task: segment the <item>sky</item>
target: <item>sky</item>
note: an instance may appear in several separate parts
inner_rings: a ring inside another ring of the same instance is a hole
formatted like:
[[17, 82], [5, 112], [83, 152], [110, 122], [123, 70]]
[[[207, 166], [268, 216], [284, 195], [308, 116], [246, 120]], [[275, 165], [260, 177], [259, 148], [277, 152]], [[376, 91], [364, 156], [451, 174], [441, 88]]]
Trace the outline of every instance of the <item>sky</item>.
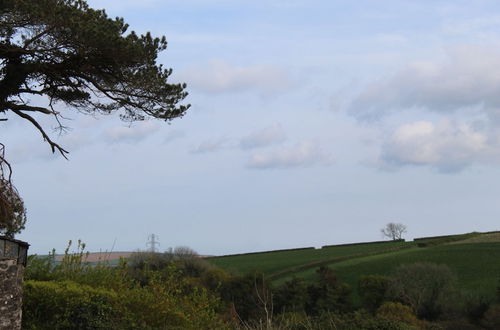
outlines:
[[[500, 5], [497, 1], [421, 0], [354, 1], [278, 0], [271, 1], [187, 0], [88, 0], [91, 7], [104, 8], [111, 17], [123, 17], [133, 31], [167, 37], [168, 49], [159, 55], [158, 62], [173, 69], [171, 83], [186, 82], [189, 94], [184, 103], [192, 104], [185, 117], [168, 123], [152, 120], [127, 125], [114, 116], [86, 116], [60, 105], [71, 131], [59, 136], [55, 131], [50, 135], [70, 152], [68, 161], [52, 153], [37, 131], [18, 118], [1, 123], [0, 139], [6, 146], [6, 155], [14, 167], [13, 181], [23, 197], [28, 211], [27, 227], [17, 238], [31, 243], [30, 253], [44, 254], [54, 248], [61, 253], [69, 240], [82, 240], [90, 251], [133, 251], [145, 248], [150, 233], [159, 236], [160, 250], [186, 245], [202, 254], [212, 255], [381, 240], [381, 229], [389, 222], [403, 223], [409, 228], [405, 238], [495, 230], [500, 230]], [[56, 125], [49, 119], [40, 119], [50, 128]]]

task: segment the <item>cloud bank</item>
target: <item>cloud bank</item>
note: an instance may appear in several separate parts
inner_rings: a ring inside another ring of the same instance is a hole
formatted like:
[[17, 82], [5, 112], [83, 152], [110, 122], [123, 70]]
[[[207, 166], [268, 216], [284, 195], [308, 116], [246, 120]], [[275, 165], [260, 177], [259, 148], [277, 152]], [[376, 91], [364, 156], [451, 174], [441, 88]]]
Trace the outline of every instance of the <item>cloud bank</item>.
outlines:
[[500, 146], [498, 136], [494, 132], [476, 129], [472, 125], [455, 123], [447, 120], [443, 120], [435, 124], [428, 121], [419, 121], [402, 125], [396, 129], [383, 145], [380, 159], [384, 167], [397, 167], [411, 165], [420, 166], [424, 165], [433, 167], [442, 172], [454, 172], [459, 171], [475, 163], [482, 162], [498, 162], [500, 158]]
[[438, 60], [413, 63], [402, 69], [390, 78], [380, 80], [372, 83], [362, 90], [354, 99], [349, 108], [349, 113], [362, 120], [378, 119], [382, 116], [397, 111], [414, 108], [420, 108], [440, 113], [450, 113], [463, 109], [477, 107], [492, 120], [498, 121], [500, 114], [500, 47], [490, 46], [467, 45], [448, 49], [443, 59]]

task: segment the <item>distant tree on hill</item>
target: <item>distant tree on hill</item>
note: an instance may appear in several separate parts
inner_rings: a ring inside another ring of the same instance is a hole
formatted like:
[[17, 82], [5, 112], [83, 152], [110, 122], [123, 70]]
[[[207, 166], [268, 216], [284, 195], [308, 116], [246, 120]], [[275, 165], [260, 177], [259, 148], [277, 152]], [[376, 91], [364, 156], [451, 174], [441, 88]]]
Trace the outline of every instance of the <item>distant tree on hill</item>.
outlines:
[[399, 223], [395, 223], [391, 222], [392, 223], [388, 223], [385, 227], [381, 229], [381, 233], [386, 237], [390, 238], [393, 240], [397, 240], [402, 239], [402, 235], [407, 232], [407, 227], [403, 224]]

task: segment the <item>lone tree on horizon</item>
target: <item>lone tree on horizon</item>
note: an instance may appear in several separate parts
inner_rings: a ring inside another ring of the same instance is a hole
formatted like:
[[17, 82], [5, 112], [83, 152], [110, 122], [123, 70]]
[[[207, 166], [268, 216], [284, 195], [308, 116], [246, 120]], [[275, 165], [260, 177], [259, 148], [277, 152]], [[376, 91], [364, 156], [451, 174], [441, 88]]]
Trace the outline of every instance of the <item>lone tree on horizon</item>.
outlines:
[[[165, 37], [153, 37], [149, 32], [140, 36], [133, 31], [127, 34], [128, 26], [122, 18], [110, 19], [104, 11], [90, 8], [84, 0], [0, 0], [0, 116], [0, 125], [14, 118], [21, 118], [33, 126], [48, 144], [53, 152], [58, 152], [65, 157], [69, 152], [51, 138], [43, 126], [42, 117], [52, 116], [58, 129], [64, 131], [64, 117], [56, 106], [60, 103], [69, 109], [92, 115], [118, 113], [120, 118], [126, 122], [141, 121], [149, 117], [167, 121], [183, 116], [190, 105], [179, 104], [187, 95], [185, 84], [171, 84], [166, 82], [172, 71], [157, 63], [158, 54], [168, 46]], [[0, 200], [8, 200], [12, 193], [9, 173], [8, 183], [0, 182]], [[0, 166], [11, 168], [2, 153], [0, 157]], [[0, 214], [8, 211], [0, 202]], [[0, 235], [4, 232], [5, 224], [0, 223]], [[36, 99], [36, 104], [30, 103], [30, 98]]]
[[384, 237], [387, 237], [393, 240], [398, 240], [402, 239], [402, 235], [407, 232], [407, 228], [404, 224], [391, 222], [386, 225], [385, 228], [381, 229], [381, 233], [382, 233]]

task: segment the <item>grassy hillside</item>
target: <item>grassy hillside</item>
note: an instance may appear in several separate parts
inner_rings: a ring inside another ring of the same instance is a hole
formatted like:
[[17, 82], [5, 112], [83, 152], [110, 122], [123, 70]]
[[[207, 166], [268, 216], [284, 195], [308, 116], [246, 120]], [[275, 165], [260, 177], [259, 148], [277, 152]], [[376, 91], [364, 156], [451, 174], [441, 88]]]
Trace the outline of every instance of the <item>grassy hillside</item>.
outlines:
[[340, 278], [350, 284], [356, 292], [358, 278], [363, 275], [373, 274], [388, 275], [400, 264], [420, 262], [429, 262], [448, 265], [457, 275], [459, 285], [461, 289], [494, 297], [500, 274], [500, 232], [492, 233], [474, 233], [420, 238], [412, 242], [381, 242], [370, 244], [359, 244], [290, 251], [282, 251], [252, 254], [220, 257], [208, 260], [214, 264], [227, 270], [241, 274], [257, 270], [264, 271], [276, 286], [294, 277], [299, 277], [309, 280], [314, 280], [319, 265], [326, 265], [333, 269]]
[[[329, 265], [341, 279], [350, 284], [352, 288], [356, 290], [358, 278], [363, 275], [372, 274], [388, 275], [400, 264], [420, 262], [430, 262], [447, 265], [457, 274], [459, 287], [464, 290], [486, 295], [494, 298], [500, 274], [500, 241], [495, 243], [451, 244], [422, 248], [413, 248], [379, 255], [347, 260]], [[314, 267], [293, 274], [293, 276], [312, 279], [316, 276]], [[286, 280], [291, 279], [292, 275], [278, 277], [274, 282], [278, 285]]]
[[351, 257], [354, 258], [364, 254], [381, 253], [410, 246], [414, 243], [396, 242], [389, 241], [366, 244], [345, 245], [325, 247], [318, 249], [303, 249], [279, 251], [273, 252], [254, 253], [230, 256], [208, 258], [207, 260], [211, 263], [228, 271], [239, 274], [243, 274], [254, 271], [260, 271], [269, 276], [284, 272], [291, 271], [298, 267], [310, 265], [312, 267], [317, 267], [318, 263], [323, 263], [331, 261], [335, 259]]

